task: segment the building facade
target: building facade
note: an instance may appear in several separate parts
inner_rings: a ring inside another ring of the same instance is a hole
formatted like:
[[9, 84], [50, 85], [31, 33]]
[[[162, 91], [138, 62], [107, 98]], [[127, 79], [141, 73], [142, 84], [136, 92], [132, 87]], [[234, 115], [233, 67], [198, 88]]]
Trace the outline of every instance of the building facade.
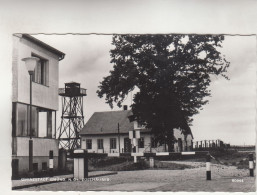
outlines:
[[[167, 145], [156, 142], [154, 137], [149, 129], [147, 129], [135, 121], [134, 122], [130, 122], [128, 117], [133, 113], [129, 110], [124, 110], [120, 111], [100, 112], [95, 112], [85, 125], [80, 133], [81, 137], [81, 148], [85, 149], [89, 152], [98, 153], [130, 153], [132, 150], [131, 139], [129, 139], [129, 131], [140, 131], [140, 137], [137, 141], [137, 152], [141, 153], [150, 152], [154, 153], [168, 151]], [[174, 145], [174, 152], [178, 152], [187, 151], [191, 150], [193, 142], [193, 137], [192, 133], [185, 135], [178, 129], [174, 129], [174, 135], [177, 141]]]
[[[59, 61], [64, 58], [65, 54], [50, 46], [29, 35], [23, 34], [15, 34], [13, 37], [13, 47], [12, 70], [13, 74], [12, 93], [12, 165], [13, 175], [27, 173], [29, 169], [29, 150], [30, 128], [30, 119], [32, 120], [31, 124], [33, 145], [33, 170], [36, 171], [47, 170], [49, 166], [49, 152], [53, 152], [53, 166], [56, 170], [58, 166], [58, 140], [55, 139], [56, 125], [56, 112], [58, 109], [58, 93], [59, 71]], [[35, 57], [39, 58], [32, 76], [32, 113], [30, 118], [30, 111], [29, 113], [30, 103], [30, 76], [22, 58]]]

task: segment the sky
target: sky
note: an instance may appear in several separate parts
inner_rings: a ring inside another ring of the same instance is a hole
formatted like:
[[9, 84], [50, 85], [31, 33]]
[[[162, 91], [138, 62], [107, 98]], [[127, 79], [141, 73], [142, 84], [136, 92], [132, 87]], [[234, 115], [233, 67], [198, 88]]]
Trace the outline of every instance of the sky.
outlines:
[[[227, 80], [222, 77], [212, 77], [212, 81], [210, 88], [212, 96], [209, 98], [209, 104], [205, 105], [199, 114], [195, 115], [191, 128], [195, 141], [220, 139], [232, 145], [251, 145], [255, 144], [255, 140], [256, 96], [256, 36], [225, 36], [225, 39], [220, 50], [226, 57], [227, 60], [231, 63], [227, 73], [230, 80]], [[111, 62], [110, 54], [112, 35], [32, 35], [40, 40], [65, 53], [65, 58], [59, 62], [59, 87], [62, 88], [65, 82], [75, 81], [81, 83], [81, 87], [87, 89], [87, 95], [84, 99], [84, 114], [86, 122], [94, 112], [105, 111], [109, 111], [112, 109], [105, 102], [104, 98], [99, 98], [96, 93], [97, 89], [104, 77], [108, 75], [113, 66]], [[60, 124], [61, 110], [61, 98], [59, 101], [59, 110], [57, 113], [57, 128]], [[129, 94], [124, 104], [130, 106], [132, 102], [131, 98], [133, 94]], [[120, 110], [123, 108], [114, 107], [114, 110]]]

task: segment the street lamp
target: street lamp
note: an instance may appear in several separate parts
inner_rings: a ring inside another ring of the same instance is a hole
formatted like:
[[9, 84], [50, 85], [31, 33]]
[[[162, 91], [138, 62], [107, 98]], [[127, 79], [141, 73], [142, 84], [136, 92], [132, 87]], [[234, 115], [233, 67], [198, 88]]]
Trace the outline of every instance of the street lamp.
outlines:
[[39, 60], [39, 58], [33, 57], [26, 57], [28, 58], [23, 58], [22, 61], [24, 61], [30, 76], [30, 119], [29, 117], [30, 122], [29, 137], [30, 135], [29, 146], [29, 172], [32, 173], [33, 171], [33, 148], [32, 131], [32, 76], [34, 72], [36, 65]]

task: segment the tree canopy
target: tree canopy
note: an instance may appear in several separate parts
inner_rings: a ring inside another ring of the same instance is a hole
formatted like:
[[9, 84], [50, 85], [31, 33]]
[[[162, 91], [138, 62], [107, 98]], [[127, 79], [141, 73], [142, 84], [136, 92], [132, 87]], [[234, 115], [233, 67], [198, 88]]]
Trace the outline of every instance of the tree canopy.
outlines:
[[211, 75], [219, 75], [227, 79], [229, 79], [225, 74], [229, 65], [224, 56], [219, 52], [218, 48], [222, 47], [224, 36], [220, 35], [178, 35], [169, 34], [165, 35], [114, 35], [112, 43], [115, 47], [110, 51], [111, 57], [111, 61], [114, 65], [113, 70], [110, 71], [110, 75], [104, 78], [99, 87], [98, 96], [102, 98], [104, 95], [107, 103], [112, 107], [115, 102], [120, 108], [127, 95], [137, 87], [140, 90], [134, 95], [132, 107], [133, 117], [138, 121], [145, 124], [152, 132], [160, 137], [168, 136], [169, 140], [173, 140], [173, 128], [179, 128], [185, 131], [189, 131], [188, 126], [192, 121], [192, 116], [198, 113], [208, 101], [207, 97], [211, 95], [211, 91], [208, 88], [211, 82]]

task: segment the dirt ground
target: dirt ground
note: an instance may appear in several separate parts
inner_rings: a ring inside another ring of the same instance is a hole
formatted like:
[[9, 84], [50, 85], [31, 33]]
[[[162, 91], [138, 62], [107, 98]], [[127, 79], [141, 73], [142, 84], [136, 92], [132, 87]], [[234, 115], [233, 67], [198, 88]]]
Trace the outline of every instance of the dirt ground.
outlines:
[[[172, 163], [176, 163], [189, 165], [194, 167], [189, 169], [179, 170], [148, 170], [126, 171], [121, 171], [116, 175], [104, 176], [105, 181], [84, 181], [62, 182], [21, 189], [24, 191], [189, 191], [197, 191], [220, 192], [252, 192], [256, 191], [255, 182], [255, 177], [249, 177], [249, 170], [245, 169], [238, 169], [234, 166], [229, 166], [217, 164], [213, 164], [211, 168], [212, 172], [212, 181], [206, 181], [206, 172], [205, 163], [201, 162], [169, 161]], [[166, 161], [165, 163], [170, 163]]]

